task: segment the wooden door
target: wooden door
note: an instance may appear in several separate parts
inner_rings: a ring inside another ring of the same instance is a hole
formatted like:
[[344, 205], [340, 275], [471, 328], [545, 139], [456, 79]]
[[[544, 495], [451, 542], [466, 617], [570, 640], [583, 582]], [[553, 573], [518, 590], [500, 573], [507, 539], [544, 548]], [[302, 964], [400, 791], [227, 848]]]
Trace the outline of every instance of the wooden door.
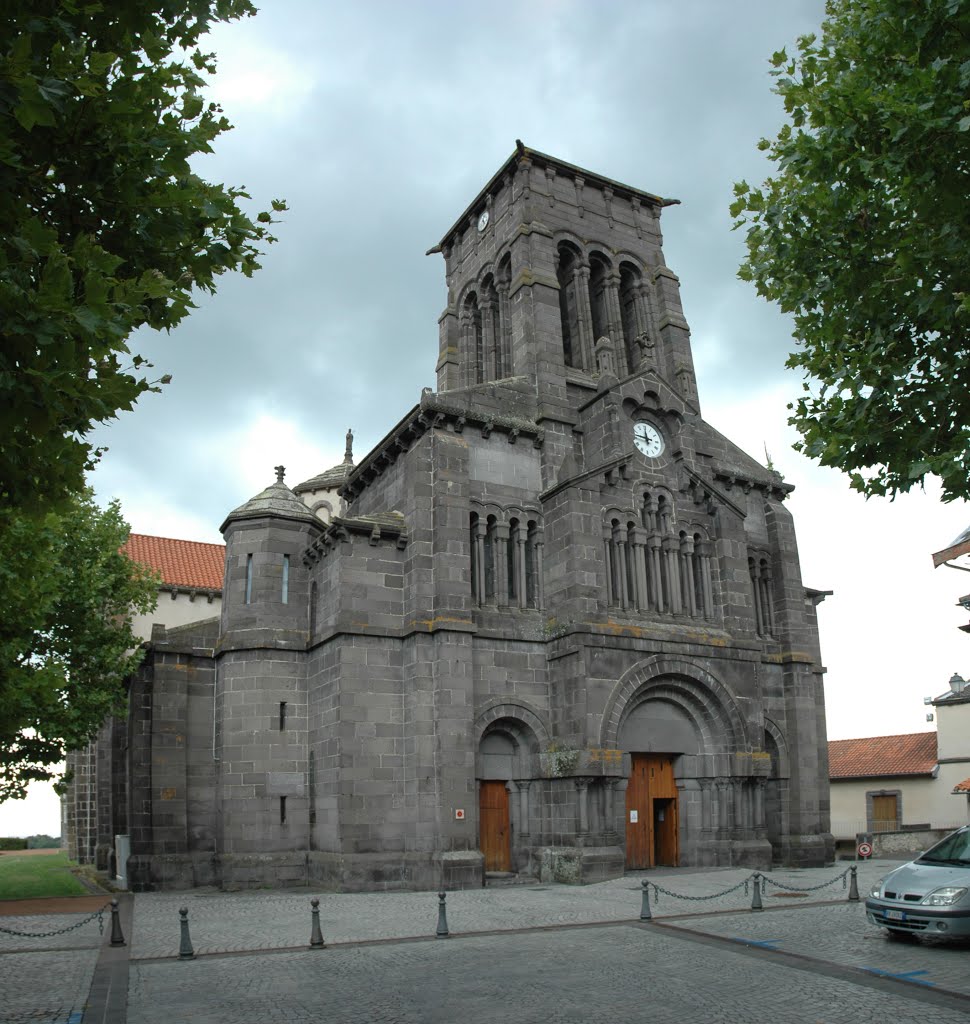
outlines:
[[673, 757], [669, 755], [633, 753], [631, 757], [631, 775], [627, 786], [626, 811], [626, 868], [631, 869], [642, 869], [661, 864], [676, 865], [679, 861], [677, 808], [677, 791], [673, 773]]
[[898, 826], [898, 799], [896, 794], [890, 795], [876, 795], [872, 797], [872, 832], [878, 832], [896, 831]]
[[480, 847], [484, 857], [484, 866], [486, 871], [511, 871], [511, 854], [509, 808], [509, 795], [504, 781], [481, 781], [480, 786]]

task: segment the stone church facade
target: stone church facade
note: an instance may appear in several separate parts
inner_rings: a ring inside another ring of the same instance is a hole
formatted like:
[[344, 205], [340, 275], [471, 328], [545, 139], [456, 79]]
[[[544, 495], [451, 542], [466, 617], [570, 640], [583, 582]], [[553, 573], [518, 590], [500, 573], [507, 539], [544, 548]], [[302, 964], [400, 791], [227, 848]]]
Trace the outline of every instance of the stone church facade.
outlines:
[[128, 723], [113, 730], [113, 830], [130, 835], [129, 885], [133, 888], [307, 884], [338, 889], [481, 886], [493, 871], [584, 883], [655, 865], [817, 865], [832, 859], [822, 676], [815, 608], [822, 595], [802, 585], [785, 483], [704, 422], [677, 280], [663, 259], [659, 217], [670, 202], [520, 145], [431, 252], [443, 256], [448, 298], [441, 317], [436, 383], [366, 456], [290, 489], [283, 475], [225, 519], [226, 563], [220, 618], [153, 632], [147, 660], [131, 685]]

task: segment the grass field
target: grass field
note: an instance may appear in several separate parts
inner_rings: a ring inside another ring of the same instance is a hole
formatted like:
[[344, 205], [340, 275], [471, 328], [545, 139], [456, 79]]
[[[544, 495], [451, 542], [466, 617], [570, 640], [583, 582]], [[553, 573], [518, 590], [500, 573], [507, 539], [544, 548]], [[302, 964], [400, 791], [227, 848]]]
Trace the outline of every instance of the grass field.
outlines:
[[24, 899], [29, 898], [86, 895], [88, 891], [71, 872], [66, 852], [59, 851], [51, 854], [42, 854], [7, 852], [0, 855], [0, 899]]

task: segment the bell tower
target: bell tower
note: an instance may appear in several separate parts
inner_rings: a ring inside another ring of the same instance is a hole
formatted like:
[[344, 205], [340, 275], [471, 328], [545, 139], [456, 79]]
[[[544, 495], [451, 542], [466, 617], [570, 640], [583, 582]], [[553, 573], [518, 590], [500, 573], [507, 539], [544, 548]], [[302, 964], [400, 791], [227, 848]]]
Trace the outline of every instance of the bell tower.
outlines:
[[605, 375], [620, 381], [649, 369], [663, 379], [695, 414], [699, 410], [688, 328], [681, 305], [678, 278], [664, 263], [660, 225], [661, 210], [678, 202], [627, 186], [518, 144], [514, 152], [430, 253], [444, 255], [449, 302], [439, 321], [438, 391], [461, 389], [521, 376], [532, 382], [539, 405], [538, 419], [572, 423], [577, 410]]

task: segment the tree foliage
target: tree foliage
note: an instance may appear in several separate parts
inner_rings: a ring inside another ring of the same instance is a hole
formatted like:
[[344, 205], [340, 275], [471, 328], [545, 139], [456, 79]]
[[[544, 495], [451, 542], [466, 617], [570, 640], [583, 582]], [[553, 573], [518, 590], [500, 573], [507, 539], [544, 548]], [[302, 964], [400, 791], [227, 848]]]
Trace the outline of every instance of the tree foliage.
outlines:
[[789, 407], [802, 440], [796, 446], [823, 464], [849, 472], [852, 486], [868, 496], [903, 493], [932, 473], [942, 478], [945, 500], [970, 497], [970, 318], [970, 2], [961, 0], [830, 0], [820, 35], [800, 38], [794, 57], [783, 50], [772, 56], [774, 90], [783, 98], [787, 119], [776, 139], [759, 143], [775, 165], [775, 174], [758, 189], [738, 182], [731, 214], [747, 229], [747, 255], [739, 275], [793, 316], [798, 346], [787, 365], [805, 372], [804, 394]]
[[248, 276], [259, 267], [260, 244], [272, 242], [272, 212], [261, 212], [252, 220], [240, 207], [245, 190], [206, 182], [191, 166], [192, 157], [210, 152], [215, 139], [231, 127], [218, 105], [203, 98], [202, 89], [216, 62], [200, 45], [211, 25], [256, 13], [247, 0], [6, 0], [0, 13], [0, 504], [25, 506], [38, 500], [56, 501], [83, 488], [83, 473], [97, 457], [84, 435], [166, 381], [149, 379], [145, 358], [129, 352], [127, 341], [134, 328], [170, 329], [192, 309], [194, 290], [213, 291], [222, 272], [240, 270]]
[[95, 503], [91, 492], [84, 492], [58, 513], [27, 514], [0, 509], [0, 789], [0, 800], [23, 796], [29, 781], [55, 778], [66, 751], [83, 746], [97, 731], [108, 714], [124, 706], [125, 680], [140, 662], [139, 640], [131, 630], [131, 612], [151, 612], [157, 600], [158, 579], [148, 570], [132, 562], [121, 550], [130, 533], [116, 502], [103, 511]]

